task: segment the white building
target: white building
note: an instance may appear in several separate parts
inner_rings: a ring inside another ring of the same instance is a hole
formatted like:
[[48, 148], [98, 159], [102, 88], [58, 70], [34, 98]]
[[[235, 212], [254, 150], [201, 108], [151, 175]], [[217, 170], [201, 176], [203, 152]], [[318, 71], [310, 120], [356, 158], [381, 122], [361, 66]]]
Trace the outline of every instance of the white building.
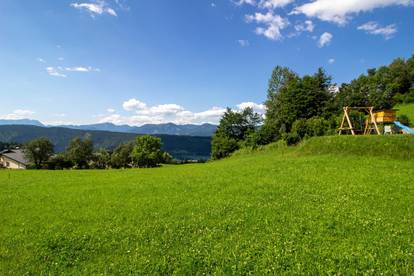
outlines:
[[23, 151], [20, 149], [13, 149], [9, 150], [5, 150], [1, 152], [0, 153], [0, 167], [3, 167], [9, 169], [26, 169], [29, 163], [25, 156]]

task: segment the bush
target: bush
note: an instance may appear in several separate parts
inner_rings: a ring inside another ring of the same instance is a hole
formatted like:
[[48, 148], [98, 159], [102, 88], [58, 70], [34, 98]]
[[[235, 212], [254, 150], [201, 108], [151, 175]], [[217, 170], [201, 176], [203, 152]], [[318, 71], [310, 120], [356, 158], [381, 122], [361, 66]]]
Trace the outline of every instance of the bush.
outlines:
[[401, 123], [407, 126], [410, 126], [411, 123], [409, 117], [407, 115], [403, 114], [402, 114], [398, 116], [397, 120]]
[[333, 127], [331, 122], [321, 117], [313, 117], [307, 120], [305, 119], [300, 119], [295, 121], [292, 126], [292, 131], [284, 137], [288, 145], [297, 144], [301, 140], [305, 138], [317, 136], [323, 136], [328, 134], [332, 132]]
[[73, 167], [73, 163], [67, 158], [65, 154], [58, 154], [51, 157], [46, 164], [46, 168], [50, 170], [58, 170], [69, 169]]
[[227, 157], [231, 155], [231, 153], [232, 153], [240, 148], [239, 144], [235, 139], [220, 135], [215, 135], [212, 140], [212, 159], [219, 159]]

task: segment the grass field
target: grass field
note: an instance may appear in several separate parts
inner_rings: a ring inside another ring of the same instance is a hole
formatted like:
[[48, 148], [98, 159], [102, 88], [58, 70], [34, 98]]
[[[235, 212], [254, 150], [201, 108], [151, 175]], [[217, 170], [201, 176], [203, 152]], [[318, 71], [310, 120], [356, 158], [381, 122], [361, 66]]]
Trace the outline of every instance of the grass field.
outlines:
[[414, 104], [407, 104], [403, 105], [400, 105], [396, 106], [396, 109], [398, 109], [398, 115], [403, 114], [407, 115], [409, 118], [412, 125], [414, 126]]
[[242, 152], [226, 160], [204, 164], [165, 167], [156, 169], [92, 171], [0, 171], [0, 275], [47, 274], [196, 274], [256, 274], [303, 273], [380, 274], [414, 274], [414, 138], [407, 136], [391, 137], [344, 137], [312, 139], [297, 148], [288, 148], [275, 144], [256, 152]]

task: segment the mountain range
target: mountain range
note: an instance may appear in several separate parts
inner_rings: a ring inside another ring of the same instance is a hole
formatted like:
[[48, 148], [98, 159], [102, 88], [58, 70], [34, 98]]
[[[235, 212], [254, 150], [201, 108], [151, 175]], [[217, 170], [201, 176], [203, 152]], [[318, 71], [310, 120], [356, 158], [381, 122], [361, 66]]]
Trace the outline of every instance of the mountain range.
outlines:
[[173, 123], [159, 124], [147, 124], [140, 126], [121, 125], [117, 125], [110, 123], [104, 123], [84, 125], [70, 125], [48, 126], [36, 120], [24, 119], [19, 120], [0, 120], [0, 125], [27, 125], [43, 127], [57, 127], [81, 130], [85, 130], [106, 131], [126, 133], [143, 134], [149, 134], [153, 135], [158, 134], [175, 135], [196, 136], [211, 137], [216, 130], [217, 126], [212, 124], [193, 125], [195, 124], [178, 125]]

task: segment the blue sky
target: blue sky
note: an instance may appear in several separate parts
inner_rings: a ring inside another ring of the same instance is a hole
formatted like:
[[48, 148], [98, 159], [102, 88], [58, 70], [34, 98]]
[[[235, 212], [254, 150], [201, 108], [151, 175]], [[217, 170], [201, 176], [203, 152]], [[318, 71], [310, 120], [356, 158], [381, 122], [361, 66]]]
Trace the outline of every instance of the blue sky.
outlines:
[[250, 105], [262, 113], [268, 79], [274, 66], [279, 65], [287, 66], [300, 74], [311, 74], [319, 67], [324, 67], [337, 83], [347, 82], [370, 68], [386, 64], [396, 57], [409, 58], [414, 52], [414, 0], [309, 0], [305, 1], [289, 0], [49, 0], [36, 1], [15, 0], [0, 0], [0, 99], [2, 103], [0, 118], [7, 119], [32, 118], [50, 124], [113, 122], [119, 124], [140, 125], [146, 123], [190, 123], [217, 122], [225, 107], [240, 108]]

